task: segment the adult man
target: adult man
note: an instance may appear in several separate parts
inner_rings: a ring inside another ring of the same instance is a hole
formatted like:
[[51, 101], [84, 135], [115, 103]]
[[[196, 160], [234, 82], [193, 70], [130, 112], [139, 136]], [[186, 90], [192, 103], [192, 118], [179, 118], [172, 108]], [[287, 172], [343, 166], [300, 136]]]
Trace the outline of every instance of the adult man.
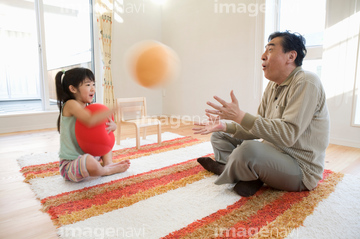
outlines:
[[[269, 41], [261, 58], [265, 77], [270, 81], [265, 91], [260, 105], [258, 109], [258, 115], [254, 116], [241, 110], [233, 91], [231, 91], [231, 102], [226, 102], [218, 97], [214, 97], [221, 105], [208, 102], [207, 104], [215, 109], [206, 110], [209, 121], [194, 128], [195, 134], [205, 134], [212, 133], [211, 140], [214, 151], [215, 161], [210, 158], [199, 158], [198, 162], [206, 169], [220, 176], [214, 184], [236, 183], [234, 191], [243, 196], [250, 196], [260, 189], [264, 183], [273, 188], [289, 191], [296, 191], [311, 190], [316, 187], [323, 174], [325, 151], [329, 142], [329, 117], [326, 104], [326, 97], [321, 82], [315, 74], [305, 71], [301, 67], [303, 59], [306, 55], [305, 40], [301, 35], [287, 32], [275, 32], [269, 36]], [[231, 124], [220, 120], [220, 119], [232, 120]], [[252, 139], [262, 139], [262, 142]]]

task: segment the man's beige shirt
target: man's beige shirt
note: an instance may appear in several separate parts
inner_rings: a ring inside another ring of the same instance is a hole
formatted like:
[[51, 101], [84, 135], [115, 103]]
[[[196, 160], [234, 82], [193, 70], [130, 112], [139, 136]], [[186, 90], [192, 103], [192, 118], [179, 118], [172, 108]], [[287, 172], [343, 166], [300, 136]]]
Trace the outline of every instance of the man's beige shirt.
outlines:
[[251, 139], [263, 139], [263, 143], [269, 144], [280, 151], [285, 153], [296, 159], [303, 173], [303, 184], [310, 190], [316, 187], [319, 180], [321, 180], [324, 169], [324, 165], [325, 151], [329, 143], [329, 116], [326, 103], [326, 98], [324, 90], [320, 80], [316, 74], [304, 70], [300, 67], [297, 67], [280, 86], [273, 82], [269, 82], [263, 96], [262, 101], [258, 109], [258, 115], [254, 116], [247, 113], [239, 126], [236, 122], [228, 123], [226, 132], [233, 134], [234, 137], [246, 140]]

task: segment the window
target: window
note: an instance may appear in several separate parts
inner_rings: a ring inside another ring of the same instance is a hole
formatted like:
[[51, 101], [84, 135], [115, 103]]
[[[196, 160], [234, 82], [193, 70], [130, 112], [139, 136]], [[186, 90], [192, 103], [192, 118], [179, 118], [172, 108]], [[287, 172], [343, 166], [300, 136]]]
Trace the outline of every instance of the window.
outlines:
[[306, 47], [322, 46], [323, 44], [325, 26], [326, 0], [283, 0], [280, 2], [279, 25], [279, 30], [282, 31], [289, 30], [294, 32], [298, 32], [303, 35], [306, 39]]
[[91, 22], [89, 8], [89, 0], [64, 1], [52, 0], [43, 0], [44, 4], [44, 15], [46, 58], [48, 77], [49, 96], [50, 102], [56, 102], [56, 94], [54, 77], [59, 70], [66, 70], [78, 66], [82, 66], [91, 69], [91, 58], [92, 54], [91, 39]]
[[[39, 65], [36, 22], [36, 15], [33, 3], [22, 1], [0, 1], [0, 50], [1, 54], [0, 59], [0, 100], [34, 100], [41, 98], [39, 80]], [[22, 16], [17, 18], [13, 16]]]
[[39, 111], [56, 109], [56, 94], [54, 77], [59, 70], [66, 70], [78, 66], [82, 66], [92, 69], [92, 16], [90, 0], [19, 0], [15, 1], [7, 0], [0, 0], [0, 38], [1, 42], [0, 71], [0, 114], [5, 114], [27, 110]]
[[[326, 7], [326, 0], [318, 0], [314, 1], [310, 0], [266, 0], [265, 29], [265, 42], [267, 42], [267, 38], [273, 31], [284, 31], [297, 32], [303, 35], [306, 39], [307, 55], [303, 62], [303, 67], [308, 70], [316, 73], [321, 79], [323, 44], [325, 27]], [[263, 85], [263, 90], [265, 90], [268, 80], [264, 78]]]
[[279, 23], [279, 30], [282, 31], [288, 30], [293, 32], [297, 32], [303, 35], [306, 39], [307, 55], [303, 62], [303, 68], [316, 73], [321, 79], [323, 44], [325, 27], [326, 7], [326, 0], [319, 0], [315, 1], [309, 0], [283, 0], [280, 2]]

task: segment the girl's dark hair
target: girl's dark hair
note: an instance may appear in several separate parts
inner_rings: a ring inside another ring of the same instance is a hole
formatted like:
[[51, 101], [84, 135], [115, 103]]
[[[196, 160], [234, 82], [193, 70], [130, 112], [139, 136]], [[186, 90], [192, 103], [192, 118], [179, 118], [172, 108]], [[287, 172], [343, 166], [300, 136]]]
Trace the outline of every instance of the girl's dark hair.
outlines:
[[94, 75], [90, 69], [79, 67], [78, 68], [74, 68], [67, 71], [60, 71], [56, 74], [55, 79], [57, 99], [57, 103], [59, 110], [59, 116], [57, 122], [57, 128], [60, 133], [60, 117], [61, 119], [63, 105], [69, 100], [71, 99], [75, 99], [75, 98], [74, 94], [70, 91], [69, 86], [71, 85], [75, 87], [76, 88], [78, 88], [86, 78], [88, 78], [95, 83], [95, 79]]
[[282, 45], [284, 53], [286, 53], [294, 50], [297, 52], [297, 56], [295, 60], [296, 67], [297, 66], [301, 66], [304, 58], [306, 56], [307, 50], [305, 46], [306, 45], [306, 41], [304, 37], [301, 34], [297, 33], [291, 33], [288, 31], [284, 31], [286, 32], [275, 32], [270, 35], [268, 39], [268, 41], [270, 41], [275, 38], [277, 37], [281, 37], [282, 39]]

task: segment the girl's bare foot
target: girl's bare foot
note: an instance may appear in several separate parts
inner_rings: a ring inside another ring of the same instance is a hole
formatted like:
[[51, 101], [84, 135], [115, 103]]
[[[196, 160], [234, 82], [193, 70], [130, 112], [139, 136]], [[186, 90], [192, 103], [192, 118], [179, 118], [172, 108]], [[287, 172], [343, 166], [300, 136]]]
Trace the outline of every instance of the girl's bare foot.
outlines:
[[106, 175], [112, 175], [112, 174], [125, 172], [130, 166], [130, 162], [125, 162], [125, 161], [123, 162], [115, 163], [104, 166], [104, 168], [106, 171]]
[[128, 160], [124, 160], [119, 162], [113, 163], [111, 163], [107, 165], [103, 165], [105, 166], [112, 167], [122, 164], [126, 164], [130, 165], [130, 161]]

